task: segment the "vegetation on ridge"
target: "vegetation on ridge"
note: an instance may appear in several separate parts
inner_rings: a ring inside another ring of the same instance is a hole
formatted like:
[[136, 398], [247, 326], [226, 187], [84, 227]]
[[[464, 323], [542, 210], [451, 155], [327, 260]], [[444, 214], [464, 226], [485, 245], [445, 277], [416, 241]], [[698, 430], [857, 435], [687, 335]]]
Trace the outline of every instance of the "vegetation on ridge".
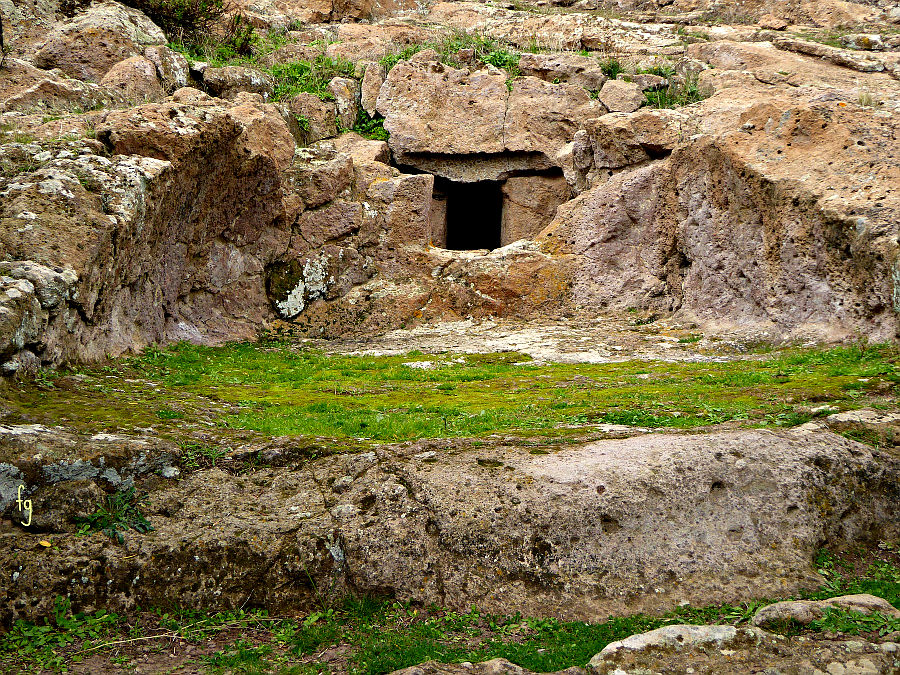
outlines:
[[[73, 614], [67, 599], [58, 597], [55, 614], [42, 625], [19, 620], [0, 641], [0, 669], [10, 665], [62, 671], [78, 664], [100, 670], [112, 664], [126, 669], [153, 660], [160, 670], [189, 666], [210, 673], [275, 673], [303, 675], [336, 672], [352, 675], [378, 675], [433, 659], [445, 662], [475, 662], [500, 657], [539, 673], [583, 665], [607, 643], [669, 624], [718, 624], [746, 625], [758, 609], [775, 600], [749, 600], [738, 605], [682, 606], [661, 616], [631, 615], [593, 624], [547, 618], [490, 615], [477, 610], [455, 611], [433, 606], [423, 607], [388, 599], [322, 597], [319, 609], [302, 617], [276, 617], [259, 610], [238, 610], [214, 613], [169, 608], [135, 612], [127, 616], [103, 612]], [[827, 582], [821, 589], [802, 597], [815, 599], [853, 593], [872, 593], [900, 608], [900, 568], [896, 545], [884, 541], [876, 551], [862, 551], [842, 557], [821, 550], [815, 563]], [[860, 635], [872, 639], [900, 628], [900, 620], [833, 609], [807, 627], [790, 622], [773, 630], [788, 635], [827, 632]]]

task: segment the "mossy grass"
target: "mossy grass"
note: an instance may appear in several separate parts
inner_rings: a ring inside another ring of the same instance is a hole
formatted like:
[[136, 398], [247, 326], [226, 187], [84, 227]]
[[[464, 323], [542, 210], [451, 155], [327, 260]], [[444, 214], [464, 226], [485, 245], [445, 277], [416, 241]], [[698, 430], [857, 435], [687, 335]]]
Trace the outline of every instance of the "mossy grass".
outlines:
[[175, 440], [189, 439], [191, 428], [213, 428], [226, 435], [244, 430], [268, 436], [332, 438], [339, 445], [348, 441], [394, 442], [434, 438], [479, 438], [498, 434], [562, 438], [609, 423], [652, 428], [689, 429], [724, 423], [770, 428], [789, 427], [808, 421], [817, 409], [845, 410], [874, 405], [895, 409], [894, 389], [900, 378], [896, 347], [867, 345], [821, 349], [790, 350], [737, 360], [692, 362], [633, 361], [601, 364], [533, 364], [525, 354], [503, 354], [371, 356], [333, 355], [287, 343], [269, 342], [203, 347], [181, 344], [164, 349], [148, 349], [143, 355], [69, 373], [45, 374], [41, 382], [9, 384], [4, 422], [60, 423], [87, 431], [126, 431], [148, 427]]
[[[746, 625], [758, 609], [777, 600], [771, 599], [702, 607], [683, 606], [659, 616], [637, 615], [613, 617], [596, 624], [552, 618], [488, 614], [473, 608], [461, 611], [383, 599], [349, 597], [331, 600], [323, 598], [321, 607], [303, 616], [272, 616], [261, 610], [210, 612], [174, 608], [137, 611], [125, 617], [101, 611], [93, 614], [72, 614], [67, 600], [59, 597], [54, 615], [42, 624], [19, 621], [0, 640], [0, 668], [10, 664], [61, 671], [92, 656], [125, 666], [151, 646], [151, 654], [165, 650], [181, 653], [191, 644], [198, 655], [181, 661], [183, 667], [193, 666], [205, 672], [256, 673], [325, 673], [334, 668], [352, 675], [378, 675], [433, 659], [444, 662], [475, 662], [500, 657], [539, 673], [584, 665], [610, 642], [670, 624], [715, 624]], [[820, 598], [859, 592], [873, 593], [900, 608], [900, 572], [896, 544], [882, 542], [879, 549], [846, 558], [821, 550], [816, 561], [827, 582], [822, 588], [799, 597]], [[871, 639], [897, 629], [898, 620], [878, 614], [869, 616], [834, 609], [807, 627], [789, 623], [773, 630], [786, 634], [827, 632], [862, 636]], [[319, 661], [331, 647], [340, 647], [339, 661]]]

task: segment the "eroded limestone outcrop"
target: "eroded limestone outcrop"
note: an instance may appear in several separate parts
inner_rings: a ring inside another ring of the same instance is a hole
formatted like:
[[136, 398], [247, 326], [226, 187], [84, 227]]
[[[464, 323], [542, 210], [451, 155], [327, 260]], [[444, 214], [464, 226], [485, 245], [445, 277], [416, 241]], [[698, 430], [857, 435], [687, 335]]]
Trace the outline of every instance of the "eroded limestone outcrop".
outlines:
[[[57, 593], [67, 593], [76, 606], [117, 608], [164, 603], [173, 596], [189, 607], [263, 606], [275, 610], [308, 606], [316, 600], [312, 584], [337, 593], [387, 594], [428, 604], [502, 612], [512, 606], [527, 614], [596, 620], [618, 612], [667, 610], [685, 601], [698, 605], [789, 594], [820, 583], [809, 562], [818, 546], [895, 538], [898, 534], [898, 460], [828, 432], [739, 431], [698, 436], [654, 435], [602, 441], [536, 456], [514, 446], [474, 449], [463, 443], [429, 442], [309, 461], [302, 446], [287, 440], [245, 451], [264, 465], [240, 476], [216, 468], [197, 472], [177, 483], [157, 474], [130, 474], [150, 495], [149, 518], [156, 531], [130, 538], [122, 548], [101, 537], [77, 538], [63, 519], [45, 524], [57, 544], [52, 551], [34, 550], [32, 535], [7, 530], [0, 552], [0, 563], [19, 574], [2, 599], [3, 620], [42, 616]], [[131, 457], [141, 444], [125, 439], [86, 440], [95, 474], [35, 484], [26, 465], [54, 463], [56, 439], [42, 431], [43, 460], [17, 449], [3, 458], [22, 473], [29, 490], [73, 490], [86, 490], [81, 478], [103, 482], [104, 453]], [[124, 459], [104, 463], [125, 466]]]

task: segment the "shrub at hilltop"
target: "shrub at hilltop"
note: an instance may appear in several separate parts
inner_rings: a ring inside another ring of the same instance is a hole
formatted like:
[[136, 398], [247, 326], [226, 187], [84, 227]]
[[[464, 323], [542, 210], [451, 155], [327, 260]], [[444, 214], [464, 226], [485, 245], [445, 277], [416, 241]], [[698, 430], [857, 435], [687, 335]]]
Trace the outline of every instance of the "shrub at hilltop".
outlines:
[[141, 10], [155, 23], [163, 29], [169, 36], [186, 33], [191, 33], [207, 29], [214, 23], [221, 18], [228, 8], [223, 0], [122, 0], [123, 4]]

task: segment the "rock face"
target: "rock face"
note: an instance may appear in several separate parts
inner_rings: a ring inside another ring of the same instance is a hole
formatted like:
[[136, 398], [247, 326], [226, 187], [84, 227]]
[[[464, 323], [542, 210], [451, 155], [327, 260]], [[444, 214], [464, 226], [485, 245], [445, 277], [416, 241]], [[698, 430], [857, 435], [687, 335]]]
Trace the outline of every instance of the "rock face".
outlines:
[[[525, 614], [596, 620], [615, 612], [667, 610], [684, 601], [699, 605], [790, 593], [820, 583], [810, 563], [818, 546], [898, 537], [900, 463], [832, 433], [743, 431], [697, 436], [654, 435], [575, 446], [549, 455], [533, 455], [516, 446], [480, 449], [429, 442], [308, 461], [302, 447], [288, 441], [246, 450], [247, 457], [258, 457], [264, 467], [240, 477], [214, 469], [193, 474], [176, 485], [159, 476], [136, 480], [150, 492], [150, 521], [156, 529], [118, 548], [98, 537], [85, 539], [57, 533], [53, 551], [34, 551], [32, 535], [18, 531], [3, 532], [0, 561], [19, 570], [18, 580], [3, 590], [2, 620], [41, 616], [56, 593], [67, 592], [77, 608], [147, 606], [177, 595], [187, 607], [251, 606], [299, 609], [315, 601], [310, 579], [336, 593], [390, 593], [399, 598], [463, 609], [476, 604], [486, 612], [516, 606]], [[35, 490], [28, 452], [4, 451], [8, 474]], [[44, 434], [46, 462], [58, 462], [57, 442]], [[68, 480], [105, 480], [102, 476], [73, 473]], [[70, 584], [72, 565], [88, 582]], [[96, 466], [103, 451], [93, 442]]]
[[525, 75], [534, 76], [549, 82], [564, 82], [593, 91], [599, 91], [607, 79], [596, 59], [572, 54], [522, 54], [518, 64], [519, 70]]
[[159, 100], [164, 97], [165, 93], [157, 77], [157, 69], [155, 64], [148, 59], [141, 56], [135, 56], [124, 60], [113, 66], [102, 78], [101, 85], [108, 88], [120, 90], [126, 99], [133, 101], [147, 102]]
[[526, 176], [509, 178], [503, 185], [504, 202], [502, 214], [500, 244], [505, 245], [521, 239], [534, 239], [555, 217], [558, 206], [568, 201], [571, 196], [571, 190], [564, 177], [560, 176]]
[[273, 85], [271, 77], [256, 69], [237, 66], [226, 66], [219, 68], [206, 68], [203, 73], [203, 83], [210, 95], [230, 100], [235, 99], [239, 93], [245, 92], [259, 94], [265, 99], [271, 98], [273, 91]]
[[[679, 112], [649, 113], [624, 119], [610, 115], [597, 121], [580, 141], [582, 164], [594, 165], [584, 173], [596, 186], [563, 206], [545, 237], [550, 244], [575, 253], [582, 268], [574, 273], [577, 306], [652, 307], [722, 326], [731, 316], [783, 334], [825, 333], [840, 326], [864, 325], [884, 339], [897, 331], [893, 271], [898, 252], [892, 238], [895, 225], [892, 215], [900, 205], [889, 186], [900, 173], [892, 136], [893, 119], [870, 110], [847, 110], [840, 102], [808, 101], [799, 97], [755, 103], [751, 92], [729, 89], [699, 105], [700, 116], [685, 117]], [[853, 176], [869, 176], [873, 187], [857, 190]], [[868, 189], [885, 196], [873, 210]], [[607, 179], [603, 170], [634, 166]], [[750, 260], [743, 255], [750, 250], [761, 252]]]
[[610, 80], [604, 84], [598, 96], [600, 100], [607, 108], [610, 112], [619, 112], [630, 113], [636, 111], [640, 107], [644, 100], [642, 88], [636, 84], [618, 80]]
[[[195, 90], [188, 90], [170, 102], [109, 113], [96, 132], [113, 154], [113, 160], [95, 154], [51, 153], [39, 170], [7, 180], [0, 191], [0, 248], [7, 259], [30, 262], [77, 278], [65, 301], [50, 309], [44, 334], [29, 345], [47, 361], [98, 357], [166, 339], [203, 339], [202, 335], [252, 335], [267, 307], [262, 270], [265, 262], [288, 246], [289, 231], [276, 223], [282, 208], [280, 199], [263, 199], [278, 189], [281, 172], [291, 163], [294, 142], [277, 110], [255, 103], [226, 107]], [[207, 320], [214, 315], [221, 317], [217, 324]], [[228, 195], [219, 190], [229, 184]]]
[[[752, 0], [736, 8], [698, 0], [679, 0], [666, 10], [642, 0], [618, 3], [633, 21], [592, 14], [593, 0], [584, 0], [564, 12], [532, 12], [473, 2], [436, 3], [427, 7], [398, 3], [266, 0], [238, 4], [258, 32], [273, 28], [256, 68], [194, 64], [165, 46], [165, 36], [141, 13], [112, 2], [16, 4], [0, 0], [16, 40], [0, 75], [3, 219], [0, 258], [77, 275], [66, 303], [37, 311], [32, 292], [16, 286], [2, 337], [9, 371], [42, 361], [88, 360], [178, 338], [207, 342], [249, 335], [280, 318], [317, 337], [363, 334], [426, 322], [500, 316], [542, 320], [574, 315], [588, 320], [632, 308], [698, 325], [703, 331], [738, 333], [758, 339], [841, 339], [857, 332], [892, 340], [898, 332], [898, 167], [895, 113], [900, 101], [898, 40], [886, 26], [891, 13], [839, 0], [790, 4]], [[354, 61], [328, 84], [327, 102], [305, 92], [270, 107], [276, 84], [264, 68], [321, 57]], [[384, 120], [390, 151], [337, 140], [339, 131], [356, 126], [360, 109]], [[863, 16], [871, 25], [846, 31], [841, 48], [798, 36], [793, 24], [848, 25]], [[643, 92], [671, 86], [709, 99], [673, 109], [650, 109]], [[672, 30], [702, 19], [713, 24], [699, 32]], [[240, 197], [214, 199], [219, 186], [233, 186]], [[185, 92], [193, 84], [221, 101]], [[209, 177], [190, 167], [210, 161]], [[99, 263], [114, 253], [128, 262]], [[223, 131], [246, 124], [253, 132]]]
[[385, 118], [385, 129], [389, 131], [391, 148], [398, 164], [412, 166], [455, 181], [502, 180], [515, 173], [542, 171], [558, 166], [556, 156], [585, 120], [606, 112], [602, 105], [592, 100], [583, 88], [567, 84], [552, 84], [533, 77], [516, 78], [507, 85], [506, 72], [491, 68], [474, 71], [455, 69], [435, 61], [401, 62], [391, 70], [378, 96], [377, 109]]

